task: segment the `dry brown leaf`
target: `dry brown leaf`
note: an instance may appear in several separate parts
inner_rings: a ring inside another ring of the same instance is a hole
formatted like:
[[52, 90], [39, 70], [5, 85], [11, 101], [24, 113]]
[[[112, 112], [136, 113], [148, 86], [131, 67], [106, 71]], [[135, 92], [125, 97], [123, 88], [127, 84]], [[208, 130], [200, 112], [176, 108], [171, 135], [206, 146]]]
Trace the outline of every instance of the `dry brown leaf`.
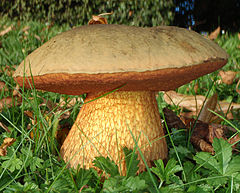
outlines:
[[5, 138], [1, 146], [0, 147], [0, 156], [6, 156], [7, 154], [7, 147], [11, 146], [16, 140], [17, 139], [11, 138]]
[[130, 10], [128, 15], [130, 16], [128, 17], [131, 17], [133, 13], [134, 12]]
[[13, 29], [13, 25], [10, 26], [0, 32], [0, 36], [3, 36], [9, 32]]
[[12, 95], [15, 96], [21, 97], [21, 95], [19, 91], [20, 90], [20, 86], [19, 85], [15, 85], [17, 86], [13, 89]]
[[230, 85], [233, 83], [235, 78], [237, 74], [237, 72], [231, 71], [221, 71], [223, 70], [219, 71], [219, 75], [221, 78], [223, 83]]
[[227, 127], [221, 125], [213, 124], [208, 124], [200, 121], [200, 122], [198, 121], [195, 128], [194, 129], [191, 137], [191, 141], [194, 146], [199, 149], [203, 151], [207, 151], [208, 152], [213, 153], [213, 149], [211, 144], [213, 143], [213, 139], [216, 138], [222, 138], [225, 140], [227, 140], [226, 136], [225, 138], [225, 133], [227, 129]]
[[69, 100], [66, 102], [64, 98], [60, 98], [59, 105], [61, 107], [70, 108], [74, 106], [77, 102], [82, 102], [83, 104], [83, 100], [82, 97], [78, 97], [76, 98], [76, 97]]
[[34, 116], [33, 112], [32, 112], [28, 110], [24, 111], [24, 114], [30, 118], [30, 119], [34, 120]]
[[[199, 127], [199, 123], [197, 123], [196, 127], [194, 130], [191, 138], [191, 142], [197, 147], [203, 151], [207, 150], [207, 151], [212, 153], [211, 148], [209, 148], [209, 144], [210, 146], [213, 142], [213, 139], [216, 138], [221, 138], [227, 141], [227, 139], [231, 145], [232, 144], [237, 143], [240, 141], [240, 137], [239, 134], [228, 140], [226, 134], [229, 130], [233, 132], [237, 132], [236, 131], [234, 128], [227, 126], [219, 124], [211, 124], [209, 125], [201, 122]], [[207, 143], [204, 143], [200, 140], [203, 140]], [[232, 147], [234, 148], [236, 144], [233, 146]], [[192, 138], [193, 136], [193, 140], [192, 142]], [[200, 145], [199, 143], [201, 143], [201, 147]]]
[[229, 111], [226, 116], [227, 119], [229, 120], [233, 120], [234, 118], [234, 117], [231, 111]]
[[[199, 92], [198, 91], [199, 86], [198, 83], [196, 83], [194, 84], [194, 88], [193, 88], [195, 93]], [[189, 87], [186, 89], [188, 93], [189, 89], [190, 91]], [[193, 82], [192, 80], [191, 83]]]
[[[24, 111], [24, 114], [28, 117], [29, 117], [33, 126], [37, 124], [37, 120], [35, 116], [34, 118], [34, 116], [33, 112], [32, 112], [28, 110]], [[30, 133], [29, 135], [31, 139], [35, 140], [36, 132], [36, 131], [37, 130], [35, 126]], [[32, 124], [28, 124], [27, 129], [30, 130], [32, 126], [30, 125]]]
[[209, 133], [209, 125], [200, 121], [199, 121], [194, 125], [194, 129], [190, 140], [191, 142], [196, 148], [202, 150], [200, 151], [204, 151], [212, 153], [214, 152], [213, 149], [213, 148], [207, 139], [207, 137]]
[[5, 66], [0, 69], [0, 73], [5, 73], [9, 76], [12, 76], [15, 70], [14, 70], [16, 66], [17, 65], [15, 65], [11, 67], [7, 65]]
[[[185, 118], [190, 119], [194, 117], [198, 117], [197, 116], [199, 112], [193, 111], [189, 111], [191, 112], [182, 112], [181, 111], [180, 116]], [[183, 120], [182, 117], [181, 119]]]
[[[29, 32], [28, 31], [24, 31], [24, 33], [25, 35], [29, 35]], [[25, 36], [24, 39], [28, 38]]]
[[191, 143], [196, 147], [202, 151], [212, 153], [210, 154], [214, 154], [214, 150], [212, 146], [204, 140], [202, 139], [200, 139], [195, 136], [193, 137], [191, 137]]
[[240, 79], [239, 79], [237, 84], [236, 87], [236, 91], [239, 95], [240, 93], [239, 85], [240, 83]]
[[165, 119], [168, 126], [168, 128], [175, 128], [177, 129], [186, 128], [185, 124], [182, 121], [173, 111], [167, 108], [164, 108], [163, 110]]
[[6, 132], [11, 133], [11, 132], [8, 128], [4, 123], [0, 122], [0, 127], [2, 127]]
[[30, 26], [26, 26], [22, 28], [22, 32], [25, 32], [29, 30], [30, 28]]
[[17, 22], [17, 27], [19, 28], [21, 25], [21, 21], [19, 19]]
[[197, 93], [198, 91], [199, 85], [196, 83], [194, 86], [194, 92]]
[[[24, 114], [30, 118], [31, 120], [32, 126], [34, 126], [34, 127], [30, 133], [30, 135], [31, 139], [35, 140], [39, 138], [40, 136], [40, 134], [37, 129], [36, 126], [38, 124], [37, 117], [35, 117], [33, 112], [29, 111], [24, 111]], [[50, 117], [45, 114], [44, 117], [47, 123], [48, 122], [50, 124], [51, 124], [51, 120]], [[43, 132], [44, 131], [43, 126], [40, 122], [40, 130], [41, 128]], [[31, 129], [31, 125], [28, 125], [27, 129]]]
[[92, 18], [88, 23], [88, 25], [99, 24], [108, 24], [106, 18], [93, 15]]
[[214, 115], [213, 113], [208, 110], [210, 110], [215, 111], [217, 104], [218, 97], [217, 94], [214, 94], [211, 98], [207, 99], [207, 100], [203, 106], [201, 111], [199, 115], [198, 116], [198, 120], [203, 121], [201, 122], [209, 123], [212, 118]]
[[22, 100], [20, 97], [4, 97], [6, 98], [2, 98], [0, 101], [0, 110], [2, 110], [4, 108], [11, 108], [9, 107], [20, 105]]
[[170, 105], [175, 105], [180, 107], [185, 108], [191, 111], [193, 111], [200, 110], [201, 106], [202, 106], [205, 99], [205, 97], [201, 95], [198, 95], [194, 96], [181, 94], [174, 91], [168, 91], [164, 93], [164, 100]]
[[97, 15], [98, 16], [92, 15], [92, 19], [88, 22], [88, 25], [99, 24], [108, 24], [107, 19], [103, 17], [100, 16], [109, 15], [113, 14], [113, 12], [110, 13], [105, 13]]
[[213, 40], [217, 38], [219, 34], [221, 29], [220, 30], [220, 26], [217, 27], [219, 28], [216, 28], [213, 32], [212, 31], [208, 37], [209, 39]]
[[0, 89], [6, 91], [8, 91], [8, 89], [5, 83], [5, 82], [0, 81]]
[[240, 41], [240, 33], [238, 33], [238, 38]]
[[[239, 134], [235, 135], [234, 137], [229, 139], [229, 142], [230, 144], [235, 144], [233, 147], [235, 147], [237, 143], [239, 143], [240, 142], [240, 137]], [[236, 143], [236, 144], [235, 143]]]
[[240, 109], [240, 104], [236, 103], [231, 103], [224, 101], [219, 101], [219, 104], [217, 106], [217, 111], [220, 112], [226, 113], [229, 109], [231, 110], [236, 109]]
[[41, 38], [37, 35], [35, 33], [34, 37], [38, 40], [41, 41]]
[[223, 126], [218, 124], [212, 124], [208, 126], [209, 131], [207, 136], [207, 140], [211, 143], [213, 143], [213, 139], [216, 138], [220, 138], [218, 139], [223, 138], [224, 140], [228, 140], [227, 139], [225, 136], [225, 132], [227, 131], [226, 127]]

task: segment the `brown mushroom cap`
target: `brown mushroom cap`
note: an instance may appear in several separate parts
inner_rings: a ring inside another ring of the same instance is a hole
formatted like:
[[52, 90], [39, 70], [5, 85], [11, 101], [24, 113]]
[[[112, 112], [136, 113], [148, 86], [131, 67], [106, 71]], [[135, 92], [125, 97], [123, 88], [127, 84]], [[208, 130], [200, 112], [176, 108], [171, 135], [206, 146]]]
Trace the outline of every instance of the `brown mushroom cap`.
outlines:
[[[33, 77], [35, 88], [59, 93], [76, 95], [85, 93], [111, 90], [120, 86], [124, 85], [120, 90], [133, 91], [138, 91], [145, 90], [154, 91], [174, 89], [195, 79], [203, 75], [214, 71], [226, 64], [228, 56], [225, 51], [212, 41], [205, 38], [195, 32], [176, 27], [166, 26], [146, 28], [120, 25], [93, 25], [89, 26], [82, 26], [60, 34], [50, 40], [30, 54], [19, 66], [14, 75], [15, 80], [22, 86], [25, 75], [32, 85], [31, 73]], [[26, 80], [25, 87], [30, 87]]]

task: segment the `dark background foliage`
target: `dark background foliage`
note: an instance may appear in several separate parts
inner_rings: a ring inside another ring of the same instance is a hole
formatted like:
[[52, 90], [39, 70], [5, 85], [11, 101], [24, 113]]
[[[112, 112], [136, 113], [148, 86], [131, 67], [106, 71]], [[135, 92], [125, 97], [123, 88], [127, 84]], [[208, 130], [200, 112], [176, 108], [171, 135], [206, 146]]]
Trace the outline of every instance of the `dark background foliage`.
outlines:
[[7, 16], [14, 20], [38, 20], [45, 22], [47, 21], [59, 24], [67, 23], [71, 25], [79, 25], [86, 24], [92, 15], [107, 12], [113, 11], [113, 15], [108, 18], [109, 23], [118, 23], [131, 25], [144, 26], [167, 25], [175, 25], [183, 27], [190, 27], [197, 31], [211, 31], [219, 26], [223, 29], [234, 32], [239, 30], [240, 26], [240, 0], [145, 0], [96, 0], [92, 1], [88, 0], [47, 0], [33, 0], [29, 1], [23, 0], [0, 0], [0, 17]]
[[174, 14], [173, 16], [174, 5], [172, 0], [163, 1], [161, 0], [149, 0], [145, 1], [135, 0], [124, 1], [108, 0], [105, 1], [101, 0], [96, 0], [92, 1], [88, 0], [61, 0], [57, 1], [53, 0], [33, 0], [29, 1], [23, 0], [1, 0], [0, 9], [0, 16], [6, 15], [13, 19], [27, 20], [31, 19], [45, 21], [53, 21], [60, 24], [64, 23], [68, 23], [72, 25], [81, 24], [86, 24], [92, 16], [101, 13], [114, 11], [112, 16], [108, 18], [109, 23], [114, 23], [129, 24], [141, 26], [168, 25], [173, 21]]
[[183, 0], [174, 0], [175, 7], [177, 8], [175, 14], [175, 18], [173, 24], [183, 27], [192, 26], [193, 29], [197, 31], [211, 31], [215, 29], [219, 26], [223, 29], [230, 31], [235, 32], [239, 31], [240, 27], [240, 0], [187, 0], [189, 1]]

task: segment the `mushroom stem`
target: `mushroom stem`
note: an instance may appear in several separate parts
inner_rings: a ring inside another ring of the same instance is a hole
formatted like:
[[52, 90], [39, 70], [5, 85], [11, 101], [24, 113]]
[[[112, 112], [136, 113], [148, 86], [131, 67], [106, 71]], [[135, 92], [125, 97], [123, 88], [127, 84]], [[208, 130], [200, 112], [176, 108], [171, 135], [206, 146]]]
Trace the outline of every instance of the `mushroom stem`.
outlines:
[[[166, 159], [168, 152], [160, 117], [157, 104], [155, 97], [155, 92], [145, 91], [137, 91], [132, 92], [128, 91], [117, 91], [83, 105], [75, 122], [61, 148], [61, 155], [66, 162], [70, 161], [68, 166], [77, 168], [78, 164], [82, 167], [88, 168], [93, 166], [92, 162], [94, 158], [101, 155], [105, 157], [107, 156], [120, 166], [122, 175], [126, 175], [126, 170], [122, 148], [125, 147], [132, 149], [135, 147], [135, 143], [133, 139], [132, 134], [137, 141], [147, 163], [150, 166], [153, 160], [162, 159]], [[88, 95], [86, 101], [92, 100], [104, 94], [103, 92], [101, 93], [92, 93]], [[139, 172], [144, 171], [145, 170], [145, 166], [138, 152], [138, 158], [140, 159], [139, 168]]]

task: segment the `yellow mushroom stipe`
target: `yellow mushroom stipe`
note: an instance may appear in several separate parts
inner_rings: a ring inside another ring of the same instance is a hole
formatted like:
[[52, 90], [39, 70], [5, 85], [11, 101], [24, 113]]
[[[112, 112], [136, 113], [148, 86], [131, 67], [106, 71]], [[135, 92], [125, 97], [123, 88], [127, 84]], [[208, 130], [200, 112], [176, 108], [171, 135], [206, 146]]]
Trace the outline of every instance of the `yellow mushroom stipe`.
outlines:
[[[105, 157], [107, 156], [120, 166], [123, 175], [126, 174], [126, 168], [124, 160], [124, 154], [121, 148], [126, 147], [132, 149], [136, 146], [130, 131], [131, 130], [136, 140], [138, 140], [138, 144], [149, 166], [157, 159], [166, 159], [168, 152], [163, 130], [161, 125], [161, 121], [155, 96], [155, 92], [145, 91], [139, 91], [132, 92], [122, 91], [118, 91], [83, 105], [75, 122], [61, 148], [61, 155], [66, 162], [70, 161], [68, 166], [77, 168], [78, 164], [82, 167], [88, 168], [93, 167], [93, 163], [94, 158], [101, 155]], [[93, 93], [88, 95], [86, 102], [94, 99], [104, 94], [105, 93]], [[145, 166], [138, 152], [138, 158], [140, 159], [139, 172], [144, 171], [145, 170]]]

